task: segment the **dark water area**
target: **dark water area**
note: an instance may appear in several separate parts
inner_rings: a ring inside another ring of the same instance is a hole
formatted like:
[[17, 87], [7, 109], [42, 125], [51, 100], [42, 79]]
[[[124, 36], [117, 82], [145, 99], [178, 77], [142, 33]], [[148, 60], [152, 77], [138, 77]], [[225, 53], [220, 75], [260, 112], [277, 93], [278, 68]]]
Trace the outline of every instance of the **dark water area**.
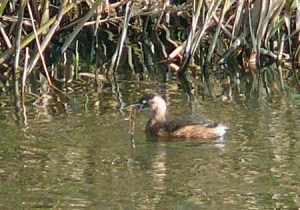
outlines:
[[12, 96], [1, 95], [0, 118], [0, 128], [1, 132], [0, 143], [0, 209], [7, 209], [180, 209], [249, 209], [298, 208], [300, 204], [300, 142], [300, 96], [289, 94], [279, 97], [266, 97], [228, 102], [224, 102], [197, 94], [191, 102], [184, 91], [172, 83], [160, 83], [155, 85], [165, 88], [169, 115], [175, 117], [182, 117], [188, 115], [203, 116], [218, 122], [222, 122], [230, 127], [223, 142], [181, 141], [156, 142], [147, 140], [143, 130], [150, 113], [138, 113], [134, 137], [136, 145], [133, 149], [129, 133], [129, 113], [120, 108], [135, 102], [144, 93], [151, 90], [152, 84], [119, 80], [117, 89], [110, 88], [97, 91], [89, 84], [69, 94], [70, 98], [66, 99], [58, 94], [45, 94], [41, 98], [31, 94], [26, 97], [24, 106], [20, 105], [20, 109], [15, 108]]

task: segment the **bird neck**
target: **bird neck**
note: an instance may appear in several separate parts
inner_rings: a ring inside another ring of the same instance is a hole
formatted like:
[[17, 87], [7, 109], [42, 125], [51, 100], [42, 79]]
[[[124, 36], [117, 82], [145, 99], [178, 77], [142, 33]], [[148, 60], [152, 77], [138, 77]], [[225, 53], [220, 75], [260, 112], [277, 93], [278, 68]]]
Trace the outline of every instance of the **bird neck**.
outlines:
[[153, 110], [151, 119], [153, 120], [151, 121], [158, 122], [162, 122], [166, 121], [166, 116], [165, 118], [166, 112], [166, 108], [158, 108], [154, 110]]

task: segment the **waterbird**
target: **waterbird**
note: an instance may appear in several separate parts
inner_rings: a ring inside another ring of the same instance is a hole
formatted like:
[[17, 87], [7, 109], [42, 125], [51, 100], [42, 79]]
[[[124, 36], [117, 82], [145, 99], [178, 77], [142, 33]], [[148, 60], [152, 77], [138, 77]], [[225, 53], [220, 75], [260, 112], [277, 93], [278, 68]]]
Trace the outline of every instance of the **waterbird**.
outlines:
[[168, 138], [195, 139], [216, 139], [224, 136], [228, 127], [223, 124], [216, 123], [210, 120], [201, 118], [191, 118], [176, 120], [170, 120], [166, 119], [167, 106], [165, 101], [159, 94], [155, 93], [151, 93], [143, 96], [135, 106], [139, 110], [151, 110], [151, 116], [146, 125], [145, 132], [153, 136]]

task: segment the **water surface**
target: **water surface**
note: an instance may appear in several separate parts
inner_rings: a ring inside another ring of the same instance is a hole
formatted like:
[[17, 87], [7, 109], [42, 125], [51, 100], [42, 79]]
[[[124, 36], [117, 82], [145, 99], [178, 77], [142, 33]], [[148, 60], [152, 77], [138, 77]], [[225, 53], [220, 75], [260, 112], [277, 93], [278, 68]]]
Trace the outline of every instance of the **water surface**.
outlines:
[[85, 91], [73, 95], [72, 100], [62, 101], [52, 99], [28, 100], [26, 104], [26, 113], [22, 112], [17, 113], [9, 98], [3, 96], [0, 111], [1, 120], [0, 155], [0, 209], [45, 209], [49, 208], [58, 209], [243, 209], [296, 208], [300, 206], [299, 196], [300, 192], [300, 117], [299, 112], [300, 98], [289, 96], [278, 98], [267, 98], [229, 103], [198, 97], [189, 105], [186, 95], [179, 90], [170, 91], [168, 95], [169, 115], [177, 117], [192, 115], [202, 116], [227, 124], [230, 128], [222, 144], [197, 141], [177, 141], [159, 142], [147, 141], [143, 131], [148, 117], [148, 113], [138, 113], [134, 137], [136, 145], [133, 149], [128, 130], [128, 120], [129, 113], [120, 111], [121, 106], [134, 102], [142, 92], [129, 90], [121, 96], [124, 104], [120, 104], [115, 95]]

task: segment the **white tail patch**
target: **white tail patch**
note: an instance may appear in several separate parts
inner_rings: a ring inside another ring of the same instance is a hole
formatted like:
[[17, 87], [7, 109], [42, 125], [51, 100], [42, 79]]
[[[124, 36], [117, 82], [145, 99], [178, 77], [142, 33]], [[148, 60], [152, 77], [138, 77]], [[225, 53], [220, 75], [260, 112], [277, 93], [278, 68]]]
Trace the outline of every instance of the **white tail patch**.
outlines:
[[222, 124], [219, 124], [215, 129], [215, 133], [219, 136], [221, 137], [222, 136], [227, 132], [225, 131], [229, 128], [228, 127]]

